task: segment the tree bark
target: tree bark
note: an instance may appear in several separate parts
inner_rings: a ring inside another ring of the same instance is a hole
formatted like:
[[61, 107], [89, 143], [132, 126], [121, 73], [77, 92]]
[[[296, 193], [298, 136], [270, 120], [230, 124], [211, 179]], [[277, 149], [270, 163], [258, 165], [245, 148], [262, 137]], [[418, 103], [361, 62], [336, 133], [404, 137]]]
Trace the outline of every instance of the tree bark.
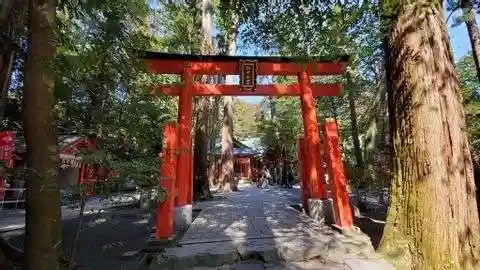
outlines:
[[272, 172], [271, 171], [272, 177], [272, 178], [278, 186], [280, 184], [281, 180], [280, 162], [278, 162], [279, 157], [281, 156], [282, 150], [279, 144], [279, 135], [277, 123], [276, 106], [276, 101], [274, 97], [269, 97], [269, 103], [271, 119], [272, 129], [274, 141], [272, 145], [272, 149], [275, 154], [274, 153], [275, 161], [275, 166]]
[[426, 0], [417, 1], [409, 5], [410, 1], [391, 0], [382, 2], [383, 15], [388, 21], [386, 59], [389, 107], [391, 121], [390, 126], [393, 143], [393, 177], [390, 190], [390, 205], [386, 224], [379, 251], [391, 259], [393, 263], [404, 263], [408, 269], [480, 269], [480, 229], [476, 202], [472, 163], [467, 137], [465, 133], [465, 120], [458, 77], [453, 65], [453, 61], [449, 46], [442, 3], [438, 1]]
[[194, 192], [195, 200], [200, 199], [205, 199], [211, 197], [209, 186], [208, 175], [208, 166], [207, 153], [208, 145], [207, 134], [208, 112], [208, 98], [202, 97], [197, 100], [197, 122], [195, 127], [194, 150]]
[[207, 175], [209, 186], [213, 186], [215, 179], [215, 174], [216, 154], [216, 146], [215, 148], [216, 137], [217, 137], [214, 131], [211, 130], [209, 133], [208, 148], [209, 155], [208, 162], [208, 170]]
[[473, 5], [471, 0], [461, 0], [461, 6], [463, 14], [466, 18], [465, 22], [472, 49], [472, 55], [476, 66], [477, 76], [480, 82], [480, 37], [478, 28], [477, 23], [475, 17], [475, 10], [473, 9]]
[[[230, 96], [225, 96], [223, 104], [223, 112], [221, 134], [221, 164], [220, 187], [225, 191], [235, 191], [238, 189], [234, 171], [233, 150], [233, 116], [234, 112], [233, 103], [233, 98]], [[231, 18], [231, 27], [227, 35], [227, 55], [236, 55], [236, 43], [238, 23], [238, 16], [233, 12]], [[233, 84], [234, 80], [233, 76], [229, 75], [226, 78], [226, 84]]]
[[209, 153], [208, 176], [208, 181], [210, 186], [213, 186], [215, 181], [215, 168], [217, 163], [216, 148], [216, 141], [218, 134], [217, 132], [218, 126], [217, 124], [219, 115], [219, 102], [221, 99], [217, 97], [210, 97], [209, 100], [210, 105], [209, 124], [210, 129], [209, 130], [209, 138], [208, 142], [209, 146]]
[[56, 177], [57, 171], [56, 139], [55, 130], [53, 126], [54, 119], [53, 110], [54, 101], [53, 96], [54, 74], [53, 65], [56, 49], [56, 0], [29, 0], [28, 30], [28, 53], [25, 65], [24, 118], [24, 126], [25, 138], [28, 151], [28, 172], [26, 184], [26, 204], [25, 269], [40, 270], [49, 270], [60, 269], [58, 257], [62, 246], [61, 241], [61, 232], [60, 195]]
[[[208, 178], [208, 161], [207, 159], [208, 139], [209, 109], [209, 97], [199, 97], [197, 105], [197, 120], [195, 129], [194, 150], [194, 195], [195, 199], [202, 199], [211, 197]], [[202, 22], [202, 54], [210, 54], [213, 52], [212, 37], [212, 17], [213, 5], [211, 0], [201, 0]], [[205, 82], [209, 78], [204, 78]]]
[[223, 115], [221, 133], [221, 174], [219, 183], [221, 188], [225, 191], [235, 191], [237, 187], [235, 180], [233, 158], [233, 100], [231, 96], [224, 97], [223, 110]]

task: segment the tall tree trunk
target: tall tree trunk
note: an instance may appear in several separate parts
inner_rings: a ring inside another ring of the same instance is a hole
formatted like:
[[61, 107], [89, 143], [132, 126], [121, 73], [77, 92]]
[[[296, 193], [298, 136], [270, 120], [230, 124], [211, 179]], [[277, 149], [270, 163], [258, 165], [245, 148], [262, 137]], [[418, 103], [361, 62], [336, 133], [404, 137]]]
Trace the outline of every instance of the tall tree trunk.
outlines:
[[[195, 199], [202, 199], [211, 197], [208, 178], [208, 162], [207, 157], [209, 121], [209, 97], [201, 97], [198, 99], [197, 110], [197, 121], [195, 129], [194, 150], [194, 193]], [[202, 20], [202, 54], [212, 54], [213, 50], [212, 39], [212, 17], [213, 5], [211, 0], [201, 0]], [[208, 78], [203, 78], [204, 82], [208, 81]]]
[[475, 10], [473, 9], [473, 5], [471, 0], [461, 0], [461, 6], [463, 14], [466, 18], [465, 22], [472, 49], [472, 54], [475, 64], [477, 73], [477, 77], [480, 82], [480, 37], [478, 28], [477, 23], [475, 17]]
[[[229, 96], [225, 96], [223, 100], [223, 111], [221, 133], [221, 164], [220, 187], [225, 191], [236, 191], [238, 187], [235, 177], [234, 169], [233, 150], [233, 140], [234, 136], [233, 131], [233, 118], [234, 110], [233, 97]], [[236, 42], [238, 27], [238, 16], [232, 11], [231, 22], [231, 26], [227, 35], [226, 43], [227, 47], [227, 55], [236, 55]], [[226, 78], [226, 84], [233, 84], [234, 80], [233, 76], [229, 75]]]
[[195, 199], [205, 199], [211, 196], [209, 187], [208, 174], [208, 163], [207, 156], [208, 142], [207, 138], [208, 108], [208, 98], [200, 97], [197, 102], [197, 119], [195, 127], [194, 150], [194, 193]]
[[364, 176], [365, 178], [370, 177], [370, 173], [373, 172], [373, 178], [384, 187], [389, 182], [390, 174], [390, 147], [388, 129], [388, 118], [387, 91], [385, 85], [385, 75], [382, 75], [382, 80], [378, 83], [376, 97], [371, 107], [371, 111], [368, 115], [369, 119], [371, 119], [365, 135], [365, 142], [363, 156], [365, 169], [368, 169], [369, 174]]
[[356, 160], [356, 177], [361, 181], [364, 176], [364, 165], [361, 147], [360, 146], [360, 142], [358, 132], [357, 115], [356, 111], [355, 96], [356, 90], [354, 85], [351, 80], [351, 76], [347, 70], [348, 97], [351, 126], [351, 130], [353, 142], [355, 158]]
[[58, 258], [61, 241], [60, 233], [61, 229], [60, 195], [56, 177], [57, 173], [56, 140], [55, 130], [53, 126], [53, 86], [54, 82], [53, 65], [56, 48], [56, 15], [55, 11], [56, 1], [52, 0], [29, 0], [28, 30], [28, 53], [25, 65], [24, 118], [24, 128], [26, 143], [28, 151], [28, 163], [29, 172], [26, 184], [26, 206], [25, 269], [38, 270], [52, 270], [60, 268]]
[[218, 127], [217, 122], [219, 114], [219, 102], [221, 99], [217, 97], [210, 97], [209, 100], [210, 105], [209, 124], [210, 129], [209, 130], [209, 138], [208, 142], [209, 146], [209, 153], [208, 176], [208, 181], [210, 186], [214, 185], [215, 177], [215, 167], [217, 162], [216, 153], [216, 140], [218, 135], [216, 131]]
[[[274, 97], [269, 97], [269, 103], [271, 119], [272, 128], [273, 136], [274, 140], [273, 141], [272, 149], [275, 154], [274, 156], [278, 159], [281, 156], [282, 150], [279, 144], [279, 136], [277, 122], [276, 105], [276, 101]], [[272, 172], [272, 179], [274, 179], [277, 185], [279, 185], [281, 181], [281, 175], [280, 162], [275, 161], [275, 167]]]
[[386, 67], [387, 67], [389, 108], [391, 120], [390, 126], [393, 143], [393, 176], [390, 192], [390, 205], [383, 237], [380, 246], [380, 252], [391, 258], [393, 262], [405, 262], [410, 265], [407, 269], [480, 269], [480, 229], [476, 202], [472, 163], [467, 137], [465, 133], [465, 120], [458, 77], [453, 65], [453, 61], [449, 46], [442, 3], [438, 1], [424, 0], [413, 2], [396, 0], [382, 2], [383, 16], [389, 19]]
[[[465, 22], [472, 49], [472, 55], [475, 65], [477, 73], [477, 77], [480, 82], [480, 36], [475, 16], [476, 13], [473, 4], [472, 0], [462, 0], [460, 1], [463, 14], [466, 17]], [[474, 161], [474, 167], [479, 167], [480, 159], [472, 152], [473, 163]]]
[[225, 191], [235, 191], [237, 188], [234, 172], [233, 153], [233, 99], [229, 96], [224, 97], [223, 110], [223, 116], [221, 132], [221, 166], [220, 187]]
[[[211, 187], [212, 186], [214, 181], [215, 181], [215, 164], [216, 160], [215, 143], [217, 136], [215, 129], [216, 126], [215, 123], [218, 118], [218, 115], [214, 115], [215, 113], [214, 106], [215, 108], [215, 101], [213, 97], [210, 97], [210, 103], [212, 106], [210, 109], [210, 114], [209, 125], [210, 129], [208, 133], [208, 167], [208, 171], [207, 175], [208, 179], [208, 183]], [[218, 112], [218, 108], [217, 106], [217, 110]]]

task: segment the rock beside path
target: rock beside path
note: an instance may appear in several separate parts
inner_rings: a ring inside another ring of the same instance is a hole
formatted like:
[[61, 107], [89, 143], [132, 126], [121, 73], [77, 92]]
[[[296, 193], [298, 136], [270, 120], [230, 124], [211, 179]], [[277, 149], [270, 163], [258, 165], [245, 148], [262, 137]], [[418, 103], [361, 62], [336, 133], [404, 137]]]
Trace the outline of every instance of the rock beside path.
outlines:
[[195, 270], [264, 270], [262, 269], [269, 270], [380, 270], [393, 269], [389, 266], [379, 261], [353, 259], [342, 264], [334, 263], [329, 263], [319, 260], [315, 260], [300, 262], [291, 262], [280, 264], [273, 264], [260, 261], [251, 260], [229, 265], [223, 265], [219, 267], [194, 267], [190, 269]]

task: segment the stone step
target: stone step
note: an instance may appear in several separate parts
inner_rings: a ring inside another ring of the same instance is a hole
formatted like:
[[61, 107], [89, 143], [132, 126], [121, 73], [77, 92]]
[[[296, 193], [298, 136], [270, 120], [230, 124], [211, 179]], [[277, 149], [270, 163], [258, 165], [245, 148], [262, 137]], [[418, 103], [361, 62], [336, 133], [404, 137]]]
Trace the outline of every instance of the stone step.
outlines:
[[[317, 259], [321, 259], [330, 263], [344, 264], [353, 259], [375, 261], [374, 253], [370, 244], [348, 237], [335, 237], [322, 239], [309, 236], [302, 236], [293, 238], [247, 239], [243, 241], [241, 240], [206, 243], [190, 244], [177, 247], [166, 248], [164, 253], [158, 255], [150, 265], [150, 269], [191, 269], [194, 267], [220, 267], [224, 265], [231, 265], [243, 261], [253, 259], [259, 259], [264, 262], [272, 264], [278, 264], [279, 262], [298, 263]], [[391, 269], [389, 268], [377, 268], [380, 269]], [[326, 241], [322, 243], [319, 241]]]

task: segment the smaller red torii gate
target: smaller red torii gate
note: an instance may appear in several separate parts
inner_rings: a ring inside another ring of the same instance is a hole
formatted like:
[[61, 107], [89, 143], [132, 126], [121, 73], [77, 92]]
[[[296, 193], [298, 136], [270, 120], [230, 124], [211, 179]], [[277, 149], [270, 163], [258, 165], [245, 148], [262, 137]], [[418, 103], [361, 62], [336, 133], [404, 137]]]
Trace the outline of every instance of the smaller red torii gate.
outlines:
[[[264, 57], [183, 55], [151, 52], [142, 52], [141, 56], [150, 72], [162, 74], [179, 74], [182, 78], [182, 83], [167, 85], [157, 85], [153, 87], [152, 94], [158, 94], [179, 96], [178, 122], [167, 124], [164, 133], [164, 149], [162, 153], [165, 158], [161, 170], [162, 174], [161, 185], [170, 195], [165, 202], [160, 205], [157, 215], [157, 238], [169, 238], [172, 234], [173, 205], [183, 213], [176, 222], [188, 224], [191, 220], [192, 197], [193, 193], [191, 120], [192, 112], [192, 96], [230, 95], [235, 96], [300, 96], [304, 130], [304, 138], [302, 142], [301, 170], [302, 174], [302, 193], [304, 197], [323, 200], [328, 198], [327, 188], [325, 184], [325, 173], [324, 164], [327, 164], [337, 225], [343, 227], [351, 227], [352, 213], [344, 210], [348, 207], [348, 197], [343, 169], [341, 162], [336, 122], [327, 121], [324, 125], [325, 150], [321, 144], [314, 103], [314, 96], [338, 96], [342, 88], [342, 84], [310, 84], [310, 76], [331, 75], [342, 75], [350, 56], [342, 56], [330, 58], [320, 58]], [[194, 81], [194, 75], [240, 75], [240, 85], [212, 84], [202, 84]], [[257, 75], [297, 76], [298, 82], [291, 84], [257, 85], [256, 81]], [[172, 148], [176, 148], [177, 158], [172, 158]], [[325, 159], [321, 154], [321, 150], [326, 153]]]

